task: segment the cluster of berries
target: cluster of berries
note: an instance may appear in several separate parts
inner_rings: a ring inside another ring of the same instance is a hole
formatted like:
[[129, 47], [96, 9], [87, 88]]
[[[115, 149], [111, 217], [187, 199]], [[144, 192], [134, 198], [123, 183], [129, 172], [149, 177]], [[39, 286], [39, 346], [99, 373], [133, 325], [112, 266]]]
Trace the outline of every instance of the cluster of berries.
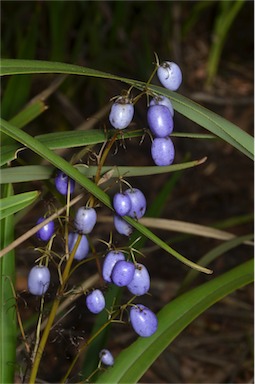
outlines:
[[[159, 166], [166, 166], [172, 164], [175, 155], [175, 151], [173, 143], [169, 136], [173, 130], [173, 120], [174, 110], [171, 102], [167, 97], [161, 96], [154, 96], [150, 101], [147, 113], [147, 122], [152, 135], [154, 136], [151, 147], [151, 155], [155, 164]], [[136, 102], [127, 95], [118, 97], [111, 107], [109, 118], [111, 125], [116, 129], [122, 130], [128, 127], [134, 116], [134, 103]], [[164, 87], [175, 92], [178, 89], [182, 81], [182, 73], [178, 65], [173, 62], [166, 61], [157, 67], [157, 75], [159, 80]]]
[[[126, 287], [134, 296], [141, 296], [147, 293], [150, 287], [150, 276], [146, 267], [136, 261], [132, 252], [130, 259], [125, 255], [125, 251], [110, 248], [103, 261], [102, 270], [102, 278], [106, 284], [114, 284], [119, 287]], [[155, 164], [161, 166], [170, 165], [174, 159], [174, 146], [169, 136], [172, 132], [174, 111], [170, 100], [166, 97], [153, 95], [147, 111], [147, 120], [151, 133], [154, 137], [152, 142], [151, 153]], [[132, 232], [132, 226], [122, 216], [128, 216], [137, 220], [144, 216], [146, 209], [146, 199], [142, 191], [129, 185], [129, 189], [114, 194], [112, 204], [115, 212], [114, 217], [114, 227], [119, 234], [129, 236]], [[76, 248], [74, 259], [80, 261], [88, 256], [90, 247], [87, 235], [91, 233], [97, 221], [97, 214], [95, 208], [88, 206], [82, 206], [77, 210], [74, 220], [75, 231], [68, 233], [68, 249], [71, 254], [79, 239], [79, 243]], [[143, 337], [148, 337], [156, 332], [158, 325], [157, 317], [150, 309], [141, 304], [134, 304], [130, 301], [127, 305], [130, 309], [129, 316], [131, 325], [136, 333]], [[134, 102], [127, 96], [120, 96], [112, 105], [109, 118], [113, 127], [117, 129], [125, 129], [132, 121], [134, 114]], [[31, 294], [41, 296], [45, 294], [49, 287], [50, 281], [50, 273], [47, 262], [44, 266], [42, 260], [38, 265], [34, 266], [30, 271], [28, 278], [28, 289]], [[165, 62], [157, 67], [157, 74], [162, 85], [171, 90], [177, 90], [182, 80], [182, 75], [179, 66], [172, 62]], [[106, 308], [105, 298], [102, 290], [94, 289], [86, 295], [86, 306], [91, 313], [97, 314]], [[65, 196], [73, 193], [75, 188], [75, 182], [59, 170], [55, 178], [55, 186], [58, 192]], [[47, 243], [52, 237], [55, 230], [54, 222], [50, 221], [37, 232], [37, 238]], [[114, 360], [109, 350], [104, 349], [99, 353], [100, 362], [106, 365], [113, 365]], [[40, 217], [36, 224], [43, 222], [44, 218]]]
[[[112, 283], [120, 287], [126, 286], [133, 295], [140, 296], [146, 294], [150, 287], [150, 276], [145, 266], [139, 263], [126, 260], [126, 258], [123, 252], [114, 250], [107, 253], [104, 259], [102, 270], [102, 277], [106, 283]], [[146, 199], [143, 193], [137, 188], [130, 188], [123, 192], [116, 193], [113, 198], [113, 206], [116, 212], [114, 220], [115, 226], [117, 231], [128, 236], [132, 231], [132, 227], [121, 218], [126, 215], [139, 220], [146, 212]], [[97, 220], [97, 214], [95, 208], [83, 206], [77, 210], [74, 221], [75, 231], [68, 233], [68, 247], [70, 254], [75, 246], [79, 235], [80, 241], [73, 258], [79, 262], [87, 257], [90, 249], [89, 242], [86, 235], [92, 232]], [[131, 304], [130, 315], [130, 323], [137, 334], [143, 337], [147, 337], [153, 334], [157, 328], [157, 317], [151, 310], [141, 304]], [[31, 294], [41, 296], [45, 294], [49, 287], [51, 277], [48, 266], [41, 263], [35, 266], [30, 270], [28, 278], [28, 289]], [[105, 300], [103, 292], [99, 289], [95, 289], [86, 295], [86, 306], [91, 313], [96, 314], [100, 313], [105, 307]], [[59, 170], [55, 179], [55, 187], [61, 194], [66, 195], [74, 192], [75, 182]], [[36, 232], [38, 239], [44, 242], [49, 242], [55, 231], [54, 221], [51, 221]], [[113, 365], [113, 358], [109, 350], [104, 350], [100, 356], [100, 361], [106, 365]], [[44, 218], [40, 217], [36, 224], [43, 222]]]

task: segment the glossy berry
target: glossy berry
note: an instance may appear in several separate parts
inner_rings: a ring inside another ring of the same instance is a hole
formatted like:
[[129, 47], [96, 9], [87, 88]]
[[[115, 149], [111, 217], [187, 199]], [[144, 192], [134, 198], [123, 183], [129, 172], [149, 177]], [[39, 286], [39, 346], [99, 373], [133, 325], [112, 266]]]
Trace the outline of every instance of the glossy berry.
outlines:
[[140, 218], [144, 216], [146, 209], [146, 199], [142, 191], [137, 188], [130, 188], [125, 191], [125, 194], [128, 195], [131, 201], [131, 208], [129, 212], [128, 211], [128, 216], [139, 219]]
[[135, 266], [135, 272], [133, 278], [129, 284], [127, 286], [128, 290], [133, 294], [138, 296], [146, 294], [149, 290], [150, 286], [150, 277], [147, 268], [143, 265], [139, 263], [138, 262]]
[[114, 103], [111, 108], [109, 119], [112, 126], [116, 129], [125, 129], [131, 122], [133, 118], [134, 114], [134, 106], [128, 98], [124, 97], [120, 97]]
[[116, 263], [121, 260], [125, 260], [125, 257], [123, 253], [119, 251], [110, 251], [106, 256], [103, 263], [102, 272], [103, 279], [107, 282], [110, 283], [112, 282], [111, 276], [113, 268]]
[[149, 127], [152, 133], [155, 137], [166, 137], [170, 135], [172, 133], [173, 129], [173, 118], [169, 109], [169, 108], [164, 105], [162, 105], [156, 104], [149, 107], [147, 113], [147, 119]]
[[164, 87], [170, 90], [175, 91], [178, 89], [182, 82], [182, 73], [180, 68], [177, 64], [173, 62], [165, 61], [159, 67], [157, 71], [157, 75], [159, 80]]
[[131, 208], [131, 201], [128, 195], [123, 193], [116, 193], [113, 198], [113, 206], [116, 212], [119, 216], [123, 216], [127, 215]]
[[156, 105], [162, 105], [166, 106], [169, 110], [172, 116], [174, 116], [174, 110], [171, 102], [168, 97], [162, 96], [156, 96], [151, 100], [149, 105], [151, 106]]
[[128, 261], [122, 260], [121, 261], [117, 261], [112, 270], [111, 276], [112, 282], [116, 285], [120, 287], [126, 286], [130, 283], [133, 278], [135, 271], [135, 267], [133, 263]]
[[95, 314], [97, 314], [101, 312], [105, 307], [105, 299], [103, 293], [98, 289], [96, 289], [86, 296], [86, 304], [89, 311]]
[[97, 220], [97, 215], [95, 210], [96, 209], [83, 206], [79, 208], [76, 214], [74, 223], [75, 227], [79, 232], [83, 234], [87, 234], [91, 232], [95, 225]]
[[168, 137], [164, 138], [155, 138], [152, 143], [151, 150], [152, 159], [153, 159], [155, 164], [159, 166], [166, 166], [172, 164], [174, 160], [175, 155], [175, 151], [174, 146], [172, 140]]
[[[55, 226], [53, 221], [50, 221], [49, 223], [45, 225], [40, 229], [38, 230], [36, 234], [37, 238], [43, 241], [49, 241], [49, 240], [52, 236], [53, 235]], [[45, 218], [41, 217], [40, 217], [37, 222], [36, 224], [39, 224], [45, 220]]]
[[130, 321], [133, 328], [136, 333], [142, 337], [148, 337], [154, 334], [156, 331], [158, 327], [158, 321], [156, 315], [148, 308], [141, 304], [135, 304], [137, 305], [131, 307], [130, 312]]
[[31, 294], [41, 296], [47, 291], [50, 283], [50, 274], [49, 269], [45, 266], [35, 266], [30, 270], [28, 278], [28, 289]]
[[106, 349], [102, 349], [99, 354], [99, 357], [102, 363], [107, 366], [113, 366], [114, 364], [114, 359], [110, 351]]
[[[74, 259], [79, 261], [83, 259], [88, 255], [89, 251], [89, 243], [87, 238], [86, 235], [81, 235], [81, 239], [75, 254]], [[76, 243], [78, 237], [78, 233], [72, 232], [68, 234], [68, 248], [70, 253], [71, 253]]]
[[63, 195], [67, 195], [68, 191], [68, 182], [70, 185], [70, 193], [71, 195], [74, 191], [75, 187], [75, 181], [70, 178], [64, 173], [62, 171], [58, 171], [56, 176], [55, 179], [55, 186], [59, 193], [60, 193]]
[[118, 215], [114, 215], [114, 225], [117, 232], [122, 235], [129, 236], [132, 234], [133, 228], [133, 227]]

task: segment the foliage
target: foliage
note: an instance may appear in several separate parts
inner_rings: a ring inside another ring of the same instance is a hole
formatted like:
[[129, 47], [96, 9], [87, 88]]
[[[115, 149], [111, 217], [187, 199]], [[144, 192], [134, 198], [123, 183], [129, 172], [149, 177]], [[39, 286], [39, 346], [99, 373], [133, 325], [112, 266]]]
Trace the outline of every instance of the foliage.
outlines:
[[[103, 143], [109, 146], [114, 142], [122, 139], [121, 135], [110, 131], [107, 137], [102, 129], [88, 131], [84, 136], [78, 131], [43, 134], [37, 137], [33, 137], [25, 131], [27, 123], [40, 116], [45, 109], [41, 101], [36, 100], [9, 121], [1, 119], [1, 131], [4, 135], [2, 145], [2, 178], [6, 175], [9, 185], [22, 181], [27, 182], [35, 180], [50, 180], [54, 168], [60, 169], [72, 178], [93, 197], [112, 210], [111, 199], [107, 192], [101, 186], [100, 180], [104, 183], [108, 176], [114, 178], [124, 175], [135, 177], [142, 174], [153, 175], [161, 171], [151, 167], [131, 167], [127, 174], [127, 167], [114, 172], [114, 167], [106, 167], [102, 162], [90, 169], [74, 166], [53, 151], [57, 148], [87, 147], [92, 149], [95, 144]], [[86, 357], [93, 361], [91, 371], [85, 374], [98, 382], [137, 382], [157, 357], [185, 327], [210, 306], [235, 290], [249, 284], [253, 278], [251, 262], [247, 262], [178, 297], [168, 304], [158, 313], [159, 323], [158, 333], [147, 339], [139, 339], [117, 357], [114, 367], [102, 374], [92, 376], [99, 371], [96, 367], [97, 355]], [[164, 95], [170, 98], [176, 110], [209, 131], [214, 136], [206, 134], [200, 138], [221, 138], [250, 158], [253, 158], [253, 141], [249, 135], [230, 122], [181, 95], [166, 90], [160, 87], [75, 65], [52, 62], [2, 59], [2, 75], [23, 75], [49, 73], [61, 73], [122, 81], [143, 93]], [[2, 245], [1, 260], [2, 271], [1, 276], [2, 289], [7, 277], [10, 282], [9, 287], [12, 287], [15, 270], [13, 248], [18, 244], [11, 241], [10, 221], [14, 213], [19, 211], [38, 200], [38, 190], [12, 196], [11, 189], [4, 184], [3, 197], [1, 201], [2, 224], [4, 244]], [[8, 288], [7, 295], [1, 299], [1, 335], [4, 345], [11, 346], [2, 354], [2, 383], [13, 377], [15, 364], [9, 364], [10, 361], [14, 362], [16, 324], [13, 320], [13, 311], [6, 311], [6, 301], [15, 300], [15, 295], [12, 289]], [[61, 304], [59, 298], [65, 291], [65, 283], [69, 277], [75, 248], [63, 271], [62, 280], [41, 338], [37, 336], [38, 348], [35, 352], [30, 381], [35, 382], [40, 363], [41, 355]], [[142, 224], [130, 218], [125, 218], [139, 233], [159, 246], [183, 263], [201, 272], [212, 273], [207, 267], [210, 258], [206, 259], [202, 266], [194, 263], [179, 253]], [[83, 346], [80, 351], [92, 346], [98, 351], [104, 344], [108, 329], [119, 313], [109, 320], [105, 316], [99, 316], [93, 333]], [[17, 150], [24, 148], [28, 148], [39, 156], [50, 163], [51, 167], [33, 164], [20, 164], [13, 168], [9, 165], [17, 158]], [[177, 171], [198, 165], [204, 161], [198, 160], [166, 167], [163, 172]], [[110, 290], [106, 298], [109, 305], [116, 301], [120, 293], [116, 290]], [[124, 137], [143, 137], [143, 130], [123, 133]], [[78, 353], [67, 370], [63, 382], [67, 379], [79, 357]], [[197, 134], [188, 134], [190, 138], [197, 139]], [[219, 256], [224, 252], [224, 248], [214, 256]], [[6, 321], [10, 333], [5, 333]], [[105, 153], [106, 157], [109, 149], [106, 145]], [[41, 319], [36, 325], [40, 329]], [[30, 236], [36, 231], [26, 234]], [[5, 314], [11, 317], [7, 320]], [[155, 206], [160, 202], [155, 201]], [[55, 217], [61, 214], [57, 212]]]

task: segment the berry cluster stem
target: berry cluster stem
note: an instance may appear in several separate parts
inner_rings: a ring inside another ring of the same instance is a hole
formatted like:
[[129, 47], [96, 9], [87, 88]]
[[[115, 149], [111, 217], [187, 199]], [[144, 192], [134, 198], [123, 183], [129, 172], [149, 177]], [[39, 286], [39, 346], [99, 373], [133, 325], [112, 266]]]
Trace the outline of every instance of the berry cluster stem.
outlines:
[[64, 292], [65, 287], [69, 274], [74, 257], [81, 240], [81, 235], [79, 235], [75, 245], [67, 262], [64, 270], [62, 279], [62, 283], [59, 287], [54, 301], [51, 310], [46, 327], [45, 328], [34, 358], [34, 362], [31, 371], [29, 383], [30, 384], [36, 383], [35, 382], [39, 366], [45, 346], [47, 342], [52, 325], [56, 316], [57, 310], [60, 304], [60, 299]]

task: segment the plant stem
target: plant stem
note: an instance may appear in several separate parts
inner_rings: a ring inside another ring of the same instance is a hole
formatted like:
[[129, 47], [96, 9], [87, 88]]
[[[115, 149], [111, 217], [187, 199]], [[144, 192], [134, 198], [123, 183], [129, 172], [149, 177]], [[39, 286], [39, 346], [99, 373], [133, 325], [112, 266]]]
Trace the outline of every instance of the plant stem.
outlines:
[[45, 328], [37, 350], [32, 368], [30, 377], [29, 384], [33, 384], [35, 381], [42, 356], [52, 325], [56, 316], [57, 310], [60, 304], [60, 299], [64, 292], [66, 282], [68, 278], [73, 259], [77, 249], [81, 240], [81, 235], [79, 235], [77, 239], [76, 243], [66, 264], [63, 274], [62, 283], [59, 287], [54, 301], [51, 310], [46, 327]]

